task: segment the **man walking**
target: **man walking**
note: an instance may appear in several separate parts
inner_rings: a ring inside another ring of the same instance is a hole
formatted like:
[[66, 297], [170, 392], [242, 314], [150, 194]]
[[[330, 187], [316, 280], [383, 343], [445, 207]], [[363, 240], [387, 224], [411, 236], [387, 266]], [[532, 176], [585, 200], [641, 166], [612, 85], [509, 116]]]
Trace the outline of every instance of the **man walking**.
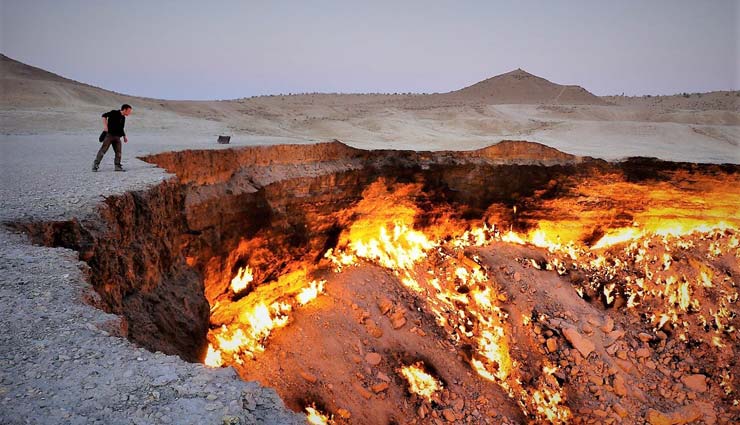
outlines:
[[122, 148], [121, 141], [122, 136], [124, 144], [128, 141], [124, 131], [125, 122], [125, 118], [130, 115], [132, 111], [132, 107], [127, 104], [123, 104], [119, 110], [112, 110], [102, 114], [103, 122], [103, 129], [105, 136], [101, 146], [94, 161], [92, 168], [92, 172], [97, 172], [101, 161], [108, 149], [112, 144], [115, 154], [115, 171], [125, 172], [121, 165], [121, 152]]

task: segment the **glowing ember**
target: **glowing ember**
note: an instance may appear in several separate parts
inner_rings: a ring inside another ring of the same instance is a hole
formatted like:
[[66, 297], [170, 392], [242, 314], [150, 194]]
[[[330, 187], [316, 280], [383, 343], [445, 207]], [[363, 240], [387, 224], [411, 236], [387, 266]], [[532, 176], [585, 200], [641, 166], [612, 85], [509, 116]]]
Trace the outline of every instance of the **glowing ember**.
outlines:
[[439, 381], [424, 370], [422, 362], [418, 362], [412, 365], [406, 366], [399, 369], [400, 374], [405, 377], [409, 384], [409, 391], [424, 398], [429, 401], [436, 392], [442, 390], [442, 385]]

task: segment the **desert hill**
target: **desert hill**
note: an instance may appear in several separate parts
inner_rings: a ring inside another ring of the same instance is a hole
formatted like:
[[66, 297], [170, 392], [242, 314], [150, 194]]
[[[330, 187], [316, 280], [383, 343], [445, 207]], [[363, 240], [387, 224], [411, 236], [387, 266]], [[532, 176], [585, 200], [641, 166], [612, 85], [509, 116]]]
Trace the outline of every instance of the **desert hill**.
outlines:
[[475, 101], [493, 104], [584, 104], [601, 105], [605, 102], [580, 86], [557, 84], [529, 73], [521, 69], [513, 71], [490, 78], [459, 90], [444, 94], [439, 97], [450, 99], [455, 99], [461, 101]]
[[[556, 84], [519, 69], [484, 80], [465, 88], [444, 94], [426, 95], [373, 95], [351, 94], [347, 95], [307, 94], [291, 96], [270, 96], [266, 98], [278, 97], [284, 102], [286, 97], [292, 103], [304, 103], [307, 99], [326, 104], [350, 104], [375, 103], [403, 105], [416, 102], [425, 104], [431, 101], [446, 104], [450, 102], [468, 104], [588, 104], [599, 105], [605, 102], [581, 87]], [[160, 100], [124, 95], [65, 78], [42, 69], [25, 64], [0, 54], [0, 81], [4, 94], [2, 102], [9, 106], [33, 106], [39, 104], [54, 106], [68, 103], [75, 100], [93, 104], [107, 104], [113, 101], [134, 100], [156, 103]], [[173, 107], [178, 107], [187, 111], [183, 101], [165, 101]], [[265, 98], [236, 99], [228, 102], [242, 102]], [[198, 104], [203, 102], [184, 101], [193, 104]]]
[[54, 134], [95, 134], [100, 128], [100, 114], [125, 102], [135, 107], [130, 130], [151, 137], [211, 140], [218, 134], [232, 135], [234, 142], [251, 137], [274, 136], [299, 141], [310, 141], [339, 139], [357, 147], [376, 149], [396, 148], [426, 150], [474, 150], [505, 140], [528, 140], [584, 156], [615, 158], [640, 155], [687, 161], [740, 162], [740, 113], [738, 91], [670, 96], [632, 97], [616, 96], [599, 98], [578, 86], [559, 85], [521, 70], [512, 71], [448, 93], [432, 94], [322, 94], [276, 95], [217, 101], [177, 101], [129, 96], [78, 82], [0, 55], [0, 118], [3, 135]]
[[3, 108], [19, 109], [28, 108], [61, 107], [115, 104], [142, 98], [124, 95], [66, 78], [39, 68], [28, 65], [0, 54], [0, 89], [2, 93], [0, 104]]

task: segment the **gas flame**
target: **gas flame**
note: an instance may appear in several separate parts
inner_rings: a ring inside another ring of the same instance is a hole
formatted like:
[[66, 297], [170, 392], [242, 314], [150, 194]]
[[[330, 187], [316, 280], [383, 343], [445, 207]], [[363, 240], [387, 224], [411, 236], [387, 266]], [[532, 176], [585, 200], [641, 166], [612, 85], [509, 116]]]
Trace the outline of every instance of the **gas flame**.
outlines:
[[434, 394], [442, 389], [442, 384], [435, 378], [424, 370], [422, 361], [417, 363], [400, 368], [399, 373], [409, 382], [409, 391], [424, 398], [430, 402]]
[[253, 280], [253, 273], [252, 269], [248, 266], [239, 269], [236, 275], [231, 281], [230, 287], [235, 294], [237, 294], [247, 288], [247, 287]]
[[265, 342], [273, 331], [288, 325], [290, 314], [294, 307], [308, 304], [324, 291], [325, 280], [306, 282], [306, 272], [302, 270], [282, 275], [277, 281], [262, 284], [240, 300], [233, 302], [223, 301], [214, 305], [211, 312], [212, 320], [224, 320], [219, 328], [213, 329], [209, 332], [209, 349], [206, 359], [206, 363], [213, 366], [219, 366], [226, 363], [242, 363], [241, 356], [253, 357], [265, 350]]
[[315, 299], [318, 295], [324, 291], [324, 284], [326, 283], [325, 279], [320, 281], [314, 281], [310, 282], [308, 286], [304, 288], [296, 295], [296, 299], [300, 305], [304, 305]]
[[[590, 281], [575, 289], [582, 297], [587, 290], [597, 290], [602, 292], [606, 306], [614, 305], [621, 296], [627, 308], [643, 306], [653, 313], [647, 317], [656, 330], [667, 326], [680, 327], [688, 331], [694, 321], [686, 321], [685, 314], [699, 311], [700, 325], [705, 329], [714, 328], [714, 333], [703, 338], [702, 333], [693, 333], [693, 338], [702, 339], [716, 347], [724, 346], [723, 338], [732, 337], [725, 333], [734, 317], [724, 314], [732, 303], [731, 298], [739, 294], [734, 286], [714, 283], [715, 273], [707, 262], [725, 255], [740, 258], [736, 245], [737, 235], [740, 228], [718, 220], [713, 224], [700, 225], [692, 222], [681, 224], [665, 219], [659, 226], [655, 225], [649, 231], [641, 227], [633, 227], [608, 234], [590, 248], [583, 245], [570, 244], [566, 247], [554, 245], [547, 247], [553, 256], [548, 262], [548, 268], [557, 269], [561, 275], [569, 269], [582, 270], [592, 277]], [[518, 243], [532, 243], [526, 235], [506, 235], [506, 239]], [[730, 298], [717, 295], [729, 293]]]
[[[718, 348], [730, 342], [722, 339], [734, 331], [737, 291], [719, 269], [706, 261], [717, 258], [736, 262], [740, 255], [738, 234], [740, 195], [725, 189], [685, 192], [660, 182], [652, 189], [622, 181], [578, 187], [583, 194], [574, 200], [544, 200], [543, 211], [549, 211], [547, 218], [526, 225], [527, 231], [500, 233], [495, 225], [481, 224], [472, 228], [442, 221], [430, 225], [427, 217], [417, 221], [418, 210], [411, 199], [422, 189], [419, 184], [391, 184], [381, 180], [367, 187], [360, 202], [350, 211], [354, 220], [339, 236], [336, 247], [325, 252], [337, 271], [366, 261], [394, 272], [398, 279], [431, 312], [451, 343], [474, 347], [469, 362], [478, 375], [499, 385], [530, 416], [541, 422], [567, 422], [571, 416], [563, 389], [555, 377], [560, 366], [543, 361], [542, 374], [534, 379], [523, 379], [519, 353], [511, 348], [511, 329], [521, 321], [526, 327], [538, 319], [524, 311], [513, 325], [506, 312], [507, 296], [491, 274], [466, 248], [484, 246], [496, 240], [547, 249], [547, 261], [522, 259], [526, 266], [555, 271], [562, 277], [574, 272], [587, 278], [576, 281], [574, 289], [583, 297], [596, 297], [610, 308], [644, 308], [646, 320], [656, 330], [667, 327], [679, 328], [678, 338], [686, 341], [690, 325], [708, 329], [705, 341]], [[271, 332], [287, 324], [291, 308], [308, 303], [323, 291], [324, 281], [303, 282], [253, 291], [235, 321], [212, 331], [207, 359], [213, 365], [241, 361], [241, 355], [259, 353]], [[397, 370], [409, 383], [409, 391], [429, 401], [442, 388], [442, 384], [418, 363]], [[244, 290], [251, 281], [251, 269], [241, 270], [231, 283], [234, 294]], [[630, 199], [632, 209], [625, 212], [606, 207], [611, 196], [616, 200]], [[513, 215], [523, 218], [528, 212], [520, 207]], [[605, 212], [588, 210], [588, 204], [599, 205]], [[249, 274], [249, 280], [238, 290], [233, 281], [243, 282]], [[698, 313], [695, 320], [687, 320], [688, 313]]]
[[[615, 245], [648, 237], [653, 235], [678, 237], [695, 233], [707, 233], [719, 230], [726, 230], [734, 227], [728, 223], [723, 219], [706, 221], [702, 221], [695, 219], [676, 219], [672, 220], [663, 218], [659, 220], [653, 219], [642, 225], [638, 223], [634, 223], [635, 227], [616, 229], [611, 231], [602, 237], [596, 244], [592, 246], [593, 250], [606, 248]], [[653, 210], [652, 214], [656, 214]]]
[[494, 365], [495, 372], [491, 374], [501, 381], [505, 382], [509, 376], [512, 366], [512, 362], [509, 356], [509, 348], [503, 328], [499, 327], [489, 330], [483, 330], [479, 339], [479, 353]]
[[378, 234], [374, 235], [370, 234], [362, 239], [352, 239], [349, 247], [358, 257], [374, 261], [387, 268], [391, 269], [410, 270], [415, 263], [426, 257], [426, 251], [434, 247], [423, 233], [409, 229], [406, 224], [395, 221], [392, 234], [387, 231], [385, 226], [380, 227]]
[[[373, 208], [361, 205], [360, 209], [369, 211], [352, 225], [348, 233], [340, 236], [339, 249], [326, 254], [339, 271], [344, 266], [356, 264], [357, 258], [373, 262], [396, 273], [401, 283], [425, 299], [440, 325], [450, 330], [450, 337], [454, 342], [464, 338], [475, 342], [477, 353], [471, 360], [471, 365], [481, 376], [498, 384], [527, 411], [544, 412], [555, 409], [562, 418], [569, 414], [558, 384], [534, 389], [542, 396], [541, 402], [532, 397], [530, 392], [521, 385], [518, 374], [514, 374], [516, 363], [511, 357], [508, 338], [506, 334], [508, 316], [497, 304], [507, 298], [495, 290], [486, 273], [476, 260], [467, 257], [464, 252], [467, 247], [485, 245], [494, 240], [498, 234], [496, 227], [485, 224], [465, 231], [459, 236], [449, 236], [443, 241], [431, 241], [421, 231], [411, 229], [415, 212], [413, 206], [384, 192], [384, 188], [375, 186], [370, 192], [379, 204], [373, 204]], [[404, 375], [415, 376], [421, 381], [421, 389], [412, 387], [411, 391], [418, 394], [424, 391], [424, 382], [433, 378], [418, 368], [405, 370]], [[438, 268], [425, 273], [415, 269], [424, 259]], [[392, 221], [393, 231], [389, 233], [387, 211], [400, 211], [396, 219]], [[544, 243], [544, 233], [534, 233], [534, 240]], [[509, 232], [505, 237], [516, 239], [516, 234]], [[537, 405], [544, 402], [552, 403], [551, 407]], [[396, 187], [396, 193], [403, 193], [406, 189]], [[539, 417], [545, 418], [545, 413], [534, 413]], [[388, 198], [393, 198], [393, 205], [388, 204]]]
[[[264, 304], [260, 303], [252, 310], [243, 311], [239, 319], [242, 323], [248, 323], [250, 328], [250, 336], [253, 340], [257, 341], [268, 336], [273, 329], [282, 327], [286, 325], [288, 321], [288, 316], [282, 313], [290, 311], [291, 307], [287, 304], [274, 304], [269, 308]], [[264, 348], [260, 345], [253, 347], [260, 351]], [[270, 309], [273, 312], [271, 315]]]
[[337, 266], [355, 264], [357, 258], [373, 261], [384, 267], [394, 270], [410, 270], [415, 263], [426, 257], [426, 252], [435, 246], [423, 233], [411, 228], [416, 212], [415, 206], [408, 201], [407, 196], [419, 189], [418, 185], [398, 185], [392, 193], [388, 190], [384, 181], [379, 180], [368, 187], [363, 194], [363, 198], [356, 207], [356, 213], [360, 216], [341, 237], [338, 246], [342, 248], [326, 254]]
[[325, 425], [331, 423], [331, 418], [321, 412], [314, 407], [316, 406], [308, 406], [305, 408], [307, 416], [306, 418], [308, 423], [314, 425]]
[[223, 366], [223, 361], [220, 350], [215, 349], [212, 344], [209, 343], [206, 356], [204, 361], [204, 365], [215, 368]]
[[288, 304], [275, 303], [268, 308], [265, 304], [260, 303], [252, 309], [243, 311], [238, 319], [239, 323], [231, 326], [223, 325], [218, 332], [211, 332], [214, 337], [215, 347], [209, 346], [209, 351], [214, 351], [210, 359], [213, 365], [218, 365], [218, 359], [223, 359], [224, 354], [229, 355], [235, 362], [240, 363], [240, 354], [247, 354], [252, 356], [265, 350], [263, 342], [274, 329], [287, 325], [288, 321], [287, 313], [292, 309]]

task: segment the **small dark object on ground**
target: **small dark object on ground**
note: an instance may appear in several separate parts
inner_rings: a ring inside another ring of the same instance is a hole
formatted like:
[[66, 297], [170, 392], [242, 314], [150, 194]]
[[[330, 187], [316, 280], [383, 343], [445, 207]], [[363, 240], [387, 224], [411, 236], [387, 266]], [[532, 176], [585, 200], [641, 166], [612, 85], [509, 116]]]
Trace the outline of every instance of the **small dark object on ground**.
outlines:
[[230, 136], [223, 136], [219, 135], [218, 138], [218, 143], [221, 144], [229, 144], [230, 142]]

